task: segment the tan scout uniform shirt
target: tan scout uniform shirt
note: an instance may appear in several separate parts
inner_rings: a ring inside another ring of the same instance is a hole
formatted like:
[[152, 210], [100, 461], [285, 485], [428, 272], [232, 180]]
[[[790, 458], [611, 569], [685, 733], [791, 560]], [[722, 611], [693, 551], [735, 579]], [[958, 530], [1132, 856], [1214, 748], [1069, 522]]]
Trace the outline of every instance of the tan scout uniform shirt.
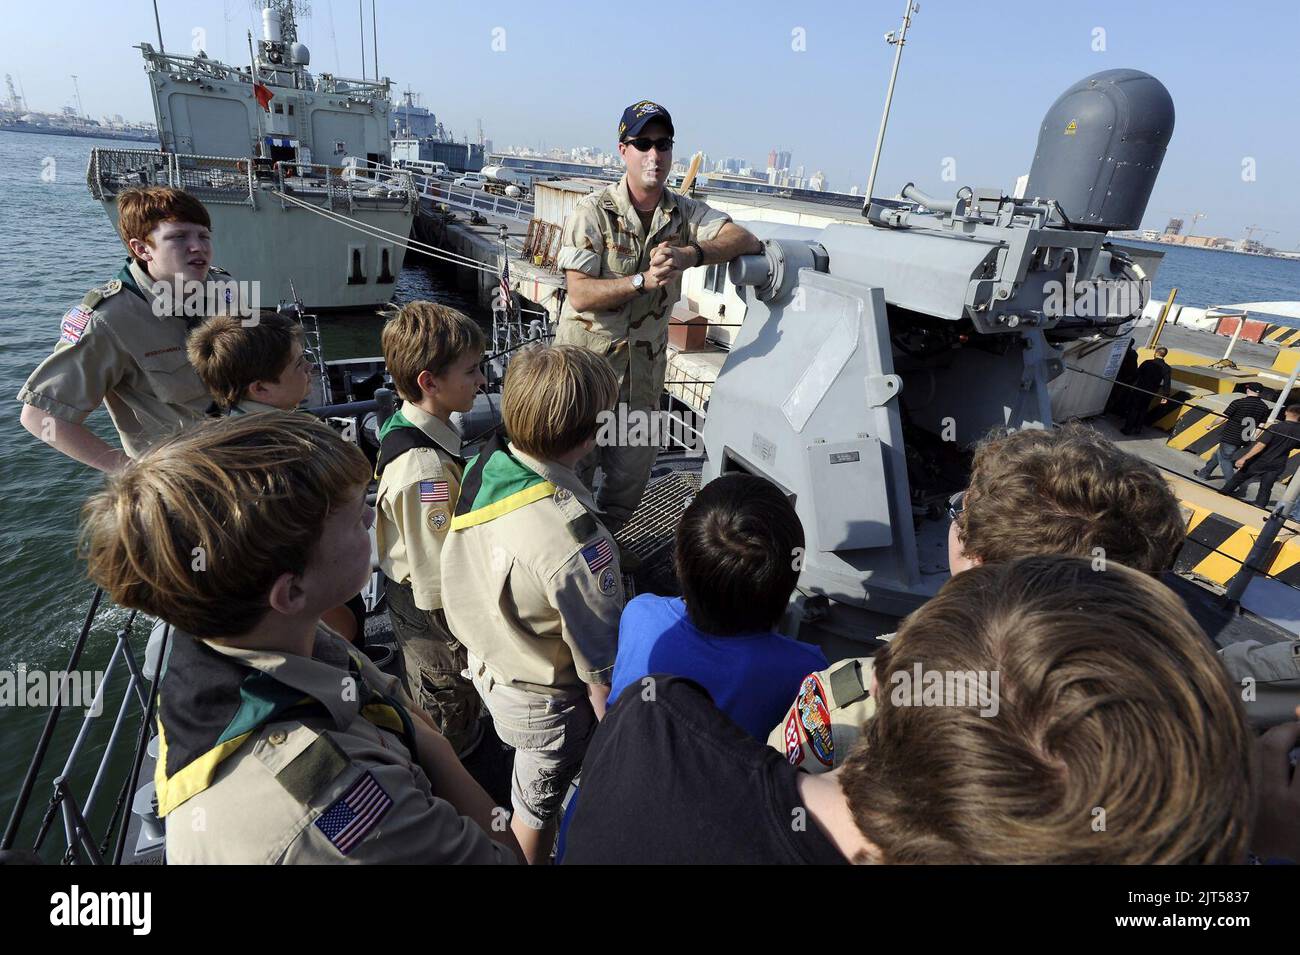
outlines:
[[102, 400], [106, 405], [128, 457], [138, 458], [155, 442], [202, 419], [212, 400], [187, 358], [186, 339], [189, 327], [184, 316], [154, 315], [153, 279], [133, 260], [127, 268], [143, 298], [117, 278], [90, 294], [64, 316], [61, 337], [54, 350], [30, 376], [17, 397], [59, 419], [80, 423]]
[[461, 449], [461, 437], [447, 424], [407, 401], [401, 409], [403, 415], [438, 444], [438, 448], [413, 448], [385, 466], [379, 484], [376, 503], [376, 539], [381, 569], [390, 580], [411, 585], [416, 605], [424, 611], [442, 608], [441, 553], [460, 488], [461, 470], [456, 461]]
[[246, 399], [231, 407], [229, 413], [231, 416], [270, 412], [281, 412], [284, 410], [275, 406], [266, 404], [252, 399]]
[[[357, 660], [364, 683], [415, 710], [396, 679], [385, 675], [334, 632], [321, 627], [312, 659], [268, 651], [246, 650], [206, 643], [212, 649], [273, 676], [276, 680], [317, 699], [329, 709], [329, 716], [269, 723], [219, 766], [212, 784], [177, 807], [166, 818], [166, 850], [169, 864], [461, 863], [512, 863], [513, 856], [447, 802], [432, 795], [428, 779], [397, 734], [381, 729], [359, 714], [359, 693], [343, 693], [350, 654]], [[295, 763], [313, 744], [329, 750], [338, 774], [304, 800], [291, 791], [306, 792], [301, 764], [328, 762], [309, 757]], [[329, 812], [360, 817], [356, 844], [348, 844], [349, 833], [323, 819]], [[345, 855], [329, 835], [349, 849]], [[355, 808], [346, 805], [350, 795], [358, 803]]]
[[[597, 513], [591, 494], [572, 470], [531, 457], [512, 447], [515, 458], [554, 485], [556, 492], [487, 522], [454, 531], [446, 540], [442, 556], [444, 609], [452, 631], [471, 654], [483, 662], [496, 681], [559, 700], [584, 695], [586, 684], [609, 684], [616, 655], [618, 626], [625, 598], [614, 539], [599, 521], [582, 522], [584, 515]], [[609, 562], [593, 572], [584, 554], [603, 540], [610, 549]], [[570, 529], [571, 522], [578, 526], [594, 524], [594, 531], [579, 540]]]
[[[619, 182], [583, 198], [565, 221], [557, 263], [561, 270], [576, 270], [598, 279], [632, 276], [649, 268], [652, 249], [666, 239], [676, 245], [714, 239], [730, 217], [703, 202], [665, 189], [646, 235], [630, 197], [625, 175]], [[560, 317], [555, 342], [580, 345], [608, 358], [620, 380], [620, 399], [634, 408], [649, 409], [657, 407], [665, 378], [668, 319], [672, 307], [681, 297], [680, 277], [667, 286], [640, 294], [616, 310], [577, 312], [566, 298]]]

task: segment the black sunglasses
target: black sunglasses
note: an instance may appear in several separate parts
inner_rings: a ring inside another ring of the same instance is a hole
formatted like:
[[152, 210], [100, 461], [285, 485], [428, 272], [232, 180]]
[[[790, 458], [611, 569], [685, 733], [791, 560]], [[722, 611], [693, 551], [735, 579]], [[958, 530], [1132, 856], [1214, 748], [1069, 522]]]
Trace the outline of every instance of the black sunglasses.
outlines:
[[661, 152], [667, 152], [672, 150], [675, 141], [670, 137], [661, 137], [656, 139], [652, 139], [647, 137], [638, 137], [631, 139], [627, 139], [622, 142], [633, 146], [638, 150], [642, 152], [646, 152], [650, 150], [652, 146], [657, 150]]
[[963, 490], [951, 496], [947, 504], [947, 512], [950, 519], [955, 521], [964, 510], [964, 499], [965, 491]]

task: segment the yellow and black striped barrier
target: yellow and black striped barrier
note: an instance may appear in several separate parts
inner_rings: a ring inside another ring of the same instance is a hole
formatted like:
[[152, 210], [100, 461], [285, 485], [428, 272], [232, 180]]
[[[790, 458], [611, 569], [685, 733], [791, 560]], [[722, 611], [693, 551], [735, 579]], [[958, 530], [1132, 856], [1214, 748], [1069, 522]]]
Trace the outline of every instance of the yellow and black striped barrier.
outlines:
[[[1184, 501], [1183, 506], [1191, 511], [1186, 538], [1176, 560], [1174, 570], [1180, 573], [1191, 573], [1225, 586], [1240, 569], [1261, 529], [1244, 526], [1210, 509]], [[1300, 589], [1300, 539], [1292, 537], [1276, 542], [1264, 564], [1266, 575]]]
[[1260, 341], [1275, 344], [1281, 347], [1295, 346], [1300, 345], [1300, 329], [1293, 326], [1269, 325]]

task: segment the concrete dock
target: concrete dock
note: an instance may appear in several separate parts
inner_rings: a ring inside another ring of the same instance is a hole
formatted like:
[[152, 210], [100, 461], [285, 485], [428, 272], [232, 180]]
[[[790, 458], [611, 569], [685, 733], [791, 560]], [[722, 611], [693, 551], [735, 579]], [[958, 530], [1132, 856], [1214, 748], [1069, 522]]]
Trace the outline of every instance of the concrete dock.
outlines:
[[511, 288], [522, 298], [521, 309], [545, 314], [553, 326], [558, 320], [565, 289], [564, 276], [556, 270], [537, 265], [522, 254], [528, 235], [529, 223], [513, 216], [440, 209], [424, 202], [416, 221], [416, 237], [439, 248], [472, 259], [484, 268], [476, 268], [455, 262], [459, 288], [475, 294], [477, 302], [485, 308], [492, 308], [499, 285], [503, 251], [501, 229], [505, 228], [505, 243], [508, 250]]

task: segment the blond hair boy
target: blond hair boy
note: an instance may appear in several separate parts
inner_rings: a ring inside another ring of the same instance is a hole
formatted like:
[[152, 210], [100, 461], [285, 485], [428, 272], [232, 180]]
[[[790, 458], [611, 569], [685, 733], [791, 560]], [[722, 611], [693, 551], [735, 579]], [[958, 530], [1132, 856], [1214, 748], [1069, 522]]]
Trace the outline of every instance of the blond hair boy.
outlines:
[[452, 632], [468, 647], [471, 677], [492, 716], [498, 736], [516, 749], [512, 779], [513, 828], [529, 861], [542, 857], [567, 788], [577, 772], [597, 721], [603, 714], [614, 662], [623, 591], [616, 545], [597, 517], [594, 501], [573, 468], [594, 447], [599, 414], [614, 407], [618, 383], [606, 359], [574, 345], [524, 351], [509, 366], [502, 401], [504, 422], [511, 444], [497, 437], [469, 463], [443, 555], [443, 599]]

